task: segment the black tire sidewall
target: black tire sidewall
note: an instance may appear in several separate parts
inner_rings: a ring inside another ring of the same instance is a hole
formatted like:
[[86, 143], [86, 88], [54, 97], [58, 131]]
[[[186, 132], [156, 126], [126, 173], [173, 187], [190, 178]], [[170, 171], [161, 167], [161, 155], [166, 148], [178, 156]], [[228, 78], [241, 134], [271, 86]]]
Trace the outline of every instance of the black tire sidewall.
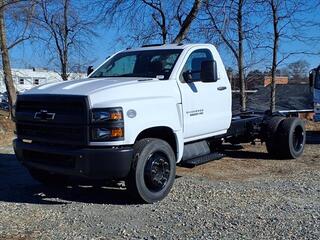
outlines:
[[[286, 119], [280, 124], [279, 128], [279, 132], [281, 144], [281, 154], [283, 158], [289, 159], [293, 159], [297, 158], [303, 154], [306, 138], [305, 127], [301, 119], [297, 118], [289, 118], [287, 119]], [[303, 145], [299, 151], [297, 151], [294, 147], [293, 140], [293, 136], [294, 132], [297, 127], [301, 127], [303, 129], [304, 137], [302, 144]]]
[[303, 142], [302, 145], [303, 145], [299, 151], [296, 151], [295, 147], [294, 149], [293, 139], [293, 135], [296, 128], [300, 126], [303, 130], [304, 134], [305, 135], [305, 130], [304, 125], [300, 119], [297, 119], [292, 122], [288, 135], [288, 138], [286, 138], [288, 142], [289, 146], [288, 145], [292, 157], [296, 158], [300, 156], [303, 152], [304, 151], [304, 147], [306, 139], [306, 136], [304, 136]]
[[[158, 139], [151, 139], [145, 146], [142, 151], [137, 153], [138, 154], [134, 173], [135, 178], [135, 182], [137, 191], [142, 199], [146, 202], [150, 203], [154, 202], [159, 201], [166, 197], [170, 191], [174, 182], [176, 171], [176, 164], [175, 155], [172, 149], [168, 143], [162, 140]], [[156, 152], [160, 152], [166, 155], [169, 160], [170, 166], [170, 174], [167, 183], [164, 188], [157, 192], [154, 191], [150, 191], [146, 185], [144, 177], [144, 170], [148, 160], [151, 154]]]
[[272, 117], [269, 121], [266, 129], [267, 131], [266, 145], [268, 153], [274, 156], [277, 156], [281, 147], [279, 136], [278, 132], [279, 126], [285, 118], [284, 117], [276, 116], [274, 117]]

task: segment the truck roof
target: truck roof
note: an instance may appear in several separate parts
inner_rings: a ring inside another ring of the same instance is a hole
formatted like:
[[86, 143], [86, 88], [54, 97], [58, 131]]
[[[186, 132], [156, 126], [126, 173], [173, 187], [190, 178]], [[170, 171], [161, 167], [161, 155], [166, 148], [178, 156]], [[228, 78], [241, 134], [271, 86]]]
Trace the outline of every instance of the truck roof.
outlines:
[[123, 52], [130, 51], [137, 51], [154, 50], [170, 50], [179, 49], [183, 49], [200, 46], [204, 47], [208, 47], [211, 46], [212, 48], [212, 44], [166, 44], [162, 45], [148, 45], [137, 48], [128, 49]]

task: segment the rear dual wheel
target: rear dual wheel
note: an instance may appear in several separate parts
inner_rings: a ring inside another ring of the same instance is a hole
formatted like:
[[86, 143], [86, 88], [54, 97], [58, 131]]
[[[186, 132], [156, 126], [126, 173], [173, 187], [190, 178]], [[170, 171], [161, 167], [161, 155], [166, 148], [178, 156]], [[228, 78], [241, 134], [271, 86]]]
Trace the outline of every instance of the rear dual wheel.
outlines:
[[151, 138], [147, 138], [139, 141], [134, 145], [134, 151], [135, 149], [133, 166], [129, 177], [126, 182], [127, 188], [134, 197], [147, 203], [151, 203], [159, 201], [166, 197], [170, 191], [175, 180], [176, 166], [176, 160], [175, 155], [170, 145], [166, 142], [160, 139]]
[[270, 132], [266, 142], [267, 149], [269, 153], [273, 156], [277, 158], [286, 159], [293, 159], [297, 158], [302, 155], [304, 148], [306, 140], [306, 135], [305, 128], [304, 124], [302, 120], [298, 118], [286, 118], [275, 117], [270, 120], [268, 132]]
[[269, 154], [275, 157], [276, 157], [279, 152], [281, 148], [280, 144], [279, 143], [279, 136], [278, 131], [280, 123], [285, 119], [284, 117], [276, 116], [274, 117], [273, 117], [268, 121], [267, 130], [266, 128], [267, 134], [266, 147]]

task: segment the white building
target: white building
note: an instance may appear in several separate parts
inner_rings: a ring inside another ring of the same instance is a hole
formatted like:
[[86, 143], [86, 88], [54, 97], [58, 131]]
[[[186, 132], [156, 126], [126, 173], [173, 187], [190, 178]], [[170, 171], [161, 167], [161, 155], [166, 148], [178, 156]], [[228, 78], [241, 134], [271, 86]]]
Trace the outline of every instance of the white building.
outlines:
[[[44, 69], [39, 69], [35, 68], [33, 69], [12, 69], [12, 73], [15, 87], [18, 92], [22, 92], [26, 90], [30, 89], [36, 86], [42, 85], [48, 83], [58, 82], [62, 82], [63, 81], [61, 77], [57, 72], [51, 71]], [[4, 81], [3, 71], [0, 71], [0, 93], [6, 92], [6, 88], [3, 79]], [[82, 78], [84, 78], [86, 75], [82, 73], [70, 73], [69, 79], [72, 80]]]

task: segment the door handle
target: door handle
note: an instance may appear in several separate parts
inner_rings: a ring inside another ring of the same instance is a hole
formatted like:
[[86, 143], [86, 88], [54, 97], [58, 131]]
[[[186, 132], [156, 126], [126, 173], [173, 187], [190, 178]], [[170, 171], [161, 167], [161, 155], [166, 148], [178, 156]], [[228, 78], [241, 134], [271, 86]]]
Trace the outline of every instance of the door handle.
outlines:
[[227, 87], [225, 86], [221, 86], [217, 88], [217, 90], [222, 91], [227, 89]]

